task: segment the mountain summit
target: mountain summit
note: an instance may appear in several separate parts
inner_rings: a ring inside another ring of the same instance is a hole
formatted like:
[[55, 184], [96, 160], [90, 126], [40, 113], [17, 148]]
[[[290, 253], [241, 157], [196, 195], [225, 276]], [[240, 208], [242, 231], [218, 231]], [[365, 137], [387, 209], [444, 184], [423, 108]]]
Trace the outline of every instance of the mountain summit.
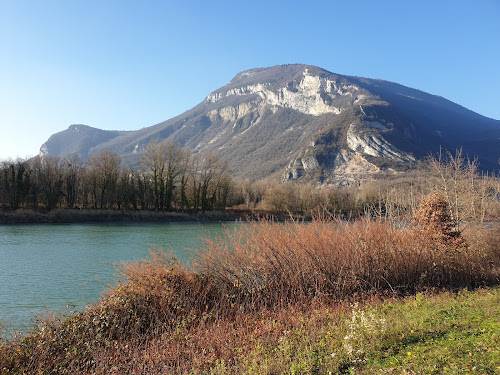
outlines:
[[213, 152], [228, 160], [234, 176], [254, 179], [273, 177], [283, 180], [312, 179], [328, 183], [338, 183], [356, 179], [360, 176], [385, 170], [407, 169], [420, 159], [442, 148], [453, 151], [461, 146], [466, 154], [479, 157], [480, 166], [486, 169], [497, 168], [500, 155], [500, 121], [487, 118], [440, 97], [394, 83], [386, 81], [335, 74], [314, 66], [296, 64], [246, 70], [238, 74], [226, 85], [208, 95], [203, 102], [179, 116], [141, 130], [125, 132], [100, 130], [81, 125], [72, 125], [66, 130], [53, 135], [41, 148], [41, 154], [62, 156], [71, 150], [84, 159], [105, 150], [117, 153], [128, 163], [137, 162], [144, 147], [153, 139], [168, 139], [197, 153]]

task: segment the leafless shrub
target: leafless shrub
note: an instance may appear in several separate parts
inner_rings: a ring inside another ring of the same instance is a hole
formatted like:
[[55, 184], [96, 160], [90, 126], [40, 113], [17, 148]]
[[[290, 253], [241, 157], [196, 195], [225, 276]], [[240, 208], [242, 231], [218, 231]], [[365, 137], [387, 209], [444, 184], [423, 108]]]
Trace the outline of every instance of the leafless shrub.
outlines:
[[396, 228], [387, 222], [365, 219], [354, 222], [347, 222], [329, 218], [317, 218], [310, 223], [302, 224], [292, 222], [284, 225], [268, 220], [248, 224], [224, 239], [204, 241], [204, 251], [200, 255], [196, 264], [199, 273], [210, 277], [233, 304], [249, 309], [266, 308], [291, 304], [317, 298], [348, 298], [354, 294], [369, 294], [382, 292], [411, 292], [431, 287], [443, 288], [472, 287], [495, 281], [490, 261], [476, 252], [477, 248], [469, 248], [461, 237], [446, 226], [431, 231], [427, 225]]
[[495, 207], [498, 207], [499, 199], [498, 178], [492, 175], [485, 173], [480, 173], [477, 159], [471, 159], [463, 154], [462, 150], [457, 150], [455, 155], [448, 151], [444, 153], [440, 152], [437, 157], [432, 156], [428, 158], [428, 163], [431, 171], [439, 178], [433, 190], [442, 194], [448, 203], [451, 217], [458, 230], [462, 221], [484, 222], [485, 218], [494, 214]]

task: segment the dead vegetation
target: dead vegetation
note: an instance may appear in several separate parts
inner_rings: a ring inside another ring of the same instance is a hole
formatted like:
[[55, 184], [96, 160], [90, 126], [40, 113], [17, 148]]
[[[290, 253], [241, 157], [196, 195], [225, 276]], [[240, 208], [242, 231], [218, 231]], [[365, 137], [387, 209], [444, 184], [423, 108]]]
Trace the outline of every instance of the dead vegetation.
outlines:
[[[268, 219], [242, 224], [235, 231], [215, 240], [205, 239], [192, 267], [183, 266], [162, 251], [153, 252], [150, 258], [136, 263], [125, 263], [121, 270], [127, 281], [109, 290], [102, 300], [76, 316], [48, 321], [26, 336], [0, 342], [0, 368], [5, 373], [93, 373], [167, 373], [189, 371], [195, 366], [199, 371], [216, 363], [219, 358], [234, 358], [234, 353], [225, 353], [225, 339], [243, 348], [246, 344], [236, 337], [228, 338], [223, 335], [208, 337], [203, 333], [234, 328], [237, 321], [252, 323], [261, 314], [280, 314], [295, 308], [317, 306], [332, 306], [346, 300], [364, 300], [384, 296], [400, 296], [422, 291], [478, 287], [499, 284], [500, 244], [498, 230], [479, 226], [472, 231], [456, 232], [450, 223], [449, 209], [441, 195], [434, 194], [423, 201], [411, 225], [394, 225], [387, 221], [366, 218], [352, 222], [328, 217], [318, 217], [308, 223], [293, 222], [281, 223]], [[206, 352], [201, 350], [202, 343], [207, 344]]]

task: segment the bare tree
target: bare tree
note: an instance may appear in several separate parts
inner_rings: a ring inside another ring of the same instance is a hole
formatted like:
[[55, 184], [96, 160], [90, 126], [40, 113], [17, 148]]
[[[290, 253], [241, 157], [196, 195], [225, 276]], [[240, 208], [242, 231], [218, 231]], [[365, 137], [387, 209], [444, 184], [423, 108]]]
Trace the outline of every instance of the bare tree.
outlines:
[[165, 206], [166, 210], [171, 210], [172, 206], [172, 202], [176, 185], [176, 181], [181, 172], [181, 164], [183, 156], [183, 152], [176, 144], [171, 141], [169, 141], [166, 146], [166, 163], [165, 196]]
[[61, 165], [61, 158], [54, 156], [45, 156], [40, 159], [40, 167], [41, 167], [38, 178], [38, 183], [40, 187], [41, 199], [47, 209], [50, 210], [57, 206], [60, 201], [62, 195], [63, 181], [63, 175]]
[[63, 192], [66, 202], [66, 206], [69, 208], [74, 208], [78, 200], [80, 195], [82, 172], [83, 163], [76, 154], [70, 154], [64, 158], [62, 162], [63, 178]]
[[429, 165], [431, 169], [438, 177], [439, 182], [436, 185], [435, 189], [444, 196], [449, 205], [450, 215], [459, 231], [460, 222], [467, 219], [482, 222], [486, 214], [488, 208], [489, 198], [488, 188], [489, 184], [487, 175], [480, 175], [478, 171], [478, 163], [477, 159], [472, 159], [463, 156], [462, 149], [456, 151], [455, 155], [448, 151], [444, 155], [441, 151], [436, 158], [433, 156], [429, 157]]
[[189, 170], [188, 177], [189, 195], [191, 198], [191, 206], [194, 211], [198, 211], [201, 203], [201, 174], [200, 159], [199, 155], [194, 155], [190, 160], [188, 170]]
[[215, 207], [220, 208], [225, 206], [226, 201], [230, 186], [230, 180], [228, 163], [214, 154], [209, 154], [204, 159], [201, 164], [199, 188], [200, 201], [202, 211], [210, 210]]
[[119, 210], [126, 209], [124, 210], [130, 209], [131, 204], [134, 208], [137, 208], [136, 197], [136, 192], [134, 184], [134, 174], [126, 168], [122, 168], [119, 173], [117, 184], [116, 193], [116, 201], [117, 209]]
[[191, 151], [187, 149], [181, 149], [180, 153], [179, 168], [178, 174], [179, 184], [178, 201], [180, 209], [183, 210], [189, 207], [188, 191], [189, 179], [192, 167], [192, 160]]
[[33, 206], [35, 209], [39, 209], [39, 205], [41, 190], [41, 183], [42, 163], [42, 159], [39, 155], [31, 160], [31, 182], [30, 191], [32, 199]]
[[89, 160], [90, 170], [90, 175], [95, 208], [98, 204], [101, 209], [105, 207], [111, 208], [116, 200], [116, 191], [120, 169], [121, 159], [118, 155], [108, 151], [104, 151], [96, 156], [91, 156]]
[[31, 173], [29, 165], [24, 161], [18, 159], [15, 163], [14, 161], [5, 162], [2, 167], [2, 186], [5, 198], [5, 202], [12, 208], [15, 209], [19, 208], [24, 204], [25, 204], [30, 191], [31, 181]]
[[152, 180], [155, 210], [163, 210], [165, 198], [165, 189], [166, 159], [166, 150], [165, 145], [154, 138], [144, 150], [142, 157], [142, 165], [145, 171], [150, 174]]

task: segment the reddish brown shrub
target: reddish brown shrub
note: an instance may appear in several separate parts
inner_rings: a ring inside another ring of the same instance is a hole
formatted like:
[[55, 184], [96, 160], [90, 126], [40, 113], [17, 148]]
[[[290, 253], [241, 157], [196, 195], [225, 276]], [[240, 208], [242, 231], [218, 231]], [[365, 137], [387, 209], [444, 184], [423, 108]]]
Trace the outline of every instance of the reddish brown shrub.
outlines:
[[[384, 292], [406, 293], [427, 288], [475, 287], [484, 283], [497, 282], [492, 270], [491, 260], [484, 257], [474, 248], [468, 248], [460, 235], [450, 230], [445, 219], [443, 227], [433, 223], [415, 227], [396, 228], [391, 223], [366, 219], [351, 222], [317, 217], [310, 223], [292, 223], [282, 224], [267, 220], [243, 225], [233, 233], [228, 233], [224, 239], [205, 240], [196, 263], [197, 272], [215, 281], [218, 289], [234, 304], [253, 309], [287, 305], [317, 298], [345, 299], [357, 294], [363, 295]], [[447, 216], [442, 211], [436, 215], [431, 215], [431, 219], [441, 217], [440, 222]]]
[[418, 230], [422, 230], [434, 240], [437, 250], [460, 251], [466, 248], [467, 244], [456, 227], [456, 223], [452, 220], [449, 205], [444, 196], [438, 193], [433, 193], [423, 198], [414, 215], [413, 222], [418, 226]]

